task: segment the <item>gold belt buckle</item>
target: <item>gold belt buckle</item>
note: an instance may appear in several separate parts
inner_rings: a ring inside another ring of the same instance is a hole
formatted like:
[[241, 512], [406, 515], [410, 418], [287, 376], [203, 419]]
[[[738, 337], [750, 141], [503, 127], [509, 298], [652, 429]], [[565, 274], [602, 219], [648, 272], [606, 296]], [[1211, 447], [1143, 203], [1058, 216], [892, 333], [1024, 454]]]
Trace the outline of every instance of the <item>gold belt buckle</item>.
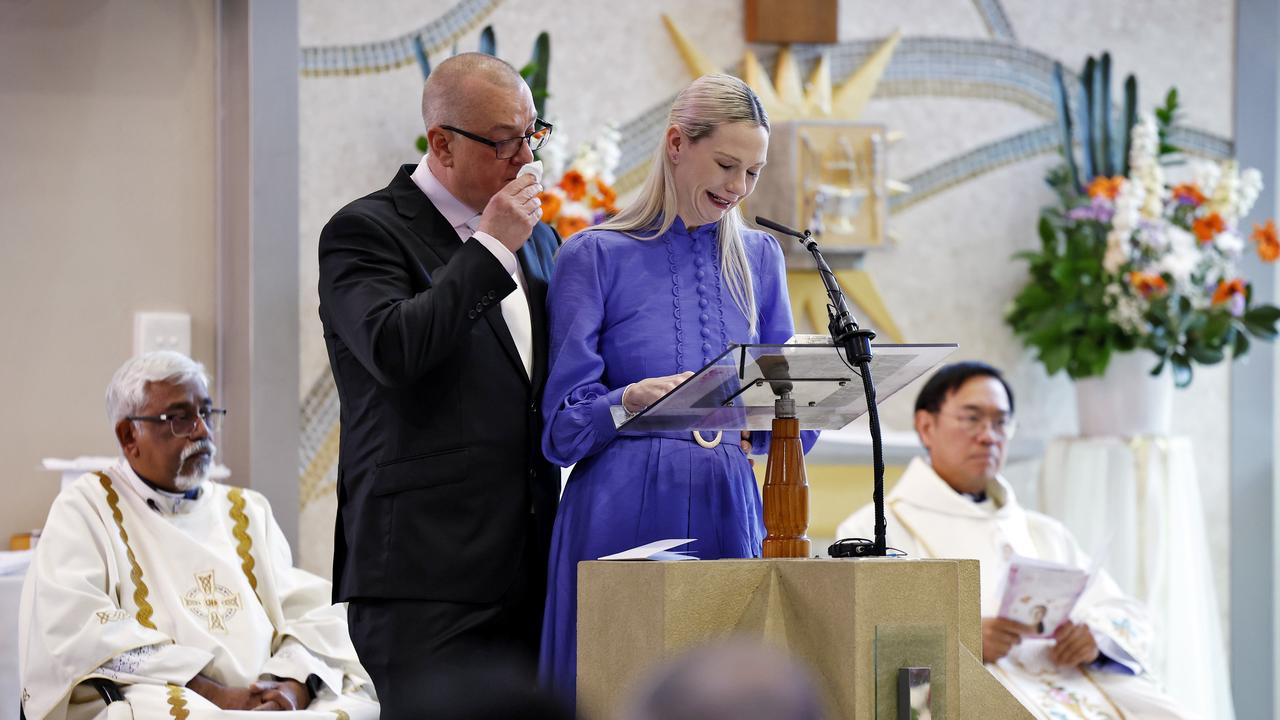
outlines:
[[717, 431], [711, 440], [704, 439], [700, 431], [694, 430], [692, 433], [694, 440], [702, 447], [708, 449], [712, 449], [718, 446], [722, 439], [723, 431]]

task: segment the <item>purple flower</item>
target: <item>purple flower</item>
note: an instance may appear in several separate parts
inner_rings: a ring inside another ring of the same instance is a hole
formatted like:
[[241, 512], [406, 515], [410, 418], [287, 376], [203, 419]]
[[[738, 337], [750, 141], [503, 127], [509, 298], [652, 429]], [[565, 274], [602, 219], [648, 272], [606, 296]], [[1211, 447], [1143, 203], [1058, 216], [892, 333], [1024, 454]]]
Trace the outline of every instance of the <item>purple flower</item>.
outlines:
[[1114, 205], [1104, 197], [1094, 197], [1089, 205], [1075, 207], [1068, 211], [1067, 215], [1070, 220], [1092, 220], [1104, 223], [1110, 222], [1114, 213]]
[[1228, 310], [1233, 317], [1242, 317], [1245, 311], [1245, 298], [1243, 294], [1235, 293], [1227, 302]]

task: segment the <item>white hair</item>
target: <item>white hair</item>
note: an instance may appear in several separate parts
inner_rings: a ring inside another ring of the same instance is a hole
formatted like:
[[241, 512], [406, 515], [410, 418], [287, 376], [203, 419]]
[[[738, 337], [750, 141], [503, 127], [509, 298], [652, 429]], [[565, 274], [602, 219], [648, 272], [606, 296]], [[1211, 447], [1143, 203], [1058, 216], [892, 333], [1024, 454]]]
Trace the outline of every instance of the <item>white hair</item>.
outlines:
[[163, 382], [183, 384], [197, 381], [208, 388], [208, 377], [203, 365], [180, 353], [169, 351], [155, 351], [136, 356], [127, 361], [114, 373], [106, 392], [106, 412], [113, 426], [129, 416], [139, 413], [146, 402], [146, 388], [149, 383]]
[[[770, 130], [768, 117], [758, 97], [741, 79], [723, 74], [711, 74], [700, 77], [679, 93], [673, 103], [668, 118], [668, 128], [677, 126], [692, 143], [708, 136], [723, 124], [742, 123]], [[665, 133], [652, 159], [652, 168], [636, 200], [616, 216], [596, 227], [620, 231], [642, 240], [658, 239], [671, 227], [677, 215], [677, 200], [672, 160], [666, 151]], [[745, 223], [736, 205], [719, 220], [717, 237], [719, 260], [731, 298], [748, 320], [750, 333], [756, 330], [756, 305], [750, 270], [742, 238]]]

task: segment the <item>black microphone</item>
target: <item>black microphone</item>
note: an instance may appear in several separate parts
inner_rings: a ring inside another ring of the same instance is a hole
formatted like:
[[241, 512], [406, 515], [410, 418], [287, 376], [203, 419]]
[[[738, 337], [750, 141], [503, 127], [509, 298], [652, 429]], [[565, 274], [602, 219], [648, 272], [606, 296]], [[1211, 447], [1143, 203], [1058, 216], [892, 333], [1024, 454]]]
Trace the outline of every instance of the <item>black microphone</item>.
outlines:
[[812, 239], [812, 233], [807, 230], [801, 232], [760, 216], [756, 216], [755, 220], [757, 224], [783, 234], [797, 238], [805, 245], [806, 249], [811, 249], [810, 244], [816, 245], [816, 241]]
[[757, 215], [755, 219], [757, 224], [783, 234], [797, 238], [813, 256], [830, 301], [829, 312], [829, 331], [837, 347], [845, 350], [848, 363], [859, 364], [870, 361], [872, 357], [870, 342], [876, 336], [873, 331], [860, 329], [851, 311], [846, 296], [809, 230], [799, 231]]
[[[874, 479], [873, 500], [875, 518], [874, 539], [871, 543], [859, 542], [844, 546], [839, 542], [832, 546], [832, 556], [885, 556], [887, 552], [883, 481], [884, 468], [882, 442], [875, 388], [871, 370], [873, 331], [860, 329], [853, 316], [843, 291], [809, 230], [799, 231], [757, 215], [755, 220], [758, 225], [798, 239], [813, 256], [830, 301], [828, 308], [830, 334], [838, 351], [843, 349], [847, 365], [856, 366], [862, 380], [868, 411], [872, 440]], [[842, 555], [836, 555], [838, 545]]]

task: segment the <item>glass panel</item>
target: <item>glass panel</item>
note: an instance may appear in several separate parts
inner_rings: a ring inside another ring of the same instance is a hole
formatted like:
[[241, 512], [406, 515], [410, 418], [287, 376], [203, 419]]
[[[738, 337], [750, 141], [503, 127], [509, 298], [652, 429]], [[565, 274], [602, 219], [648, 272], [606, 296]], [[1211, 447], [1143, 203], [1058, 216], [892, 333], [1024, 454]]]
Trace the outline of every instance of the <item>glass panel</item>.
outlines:
[[[803, 429], [841, 429], [867, 411], [861, 379], [832, 345], [789, 344], [785, 345], [734, 345], [684, 383], [628, 421], [620, 407], [614, 410], [620, 433], [656, 431], [705, 430], [770, 430], [774, 416], [774, 401], [778, 392], [789, 391], [796, 403], [797, 416]], [[927, 345], [877, 345], [873, 347], [872, 372], [880, 402], [931, 369], [957, 348], [954, 344]]]

